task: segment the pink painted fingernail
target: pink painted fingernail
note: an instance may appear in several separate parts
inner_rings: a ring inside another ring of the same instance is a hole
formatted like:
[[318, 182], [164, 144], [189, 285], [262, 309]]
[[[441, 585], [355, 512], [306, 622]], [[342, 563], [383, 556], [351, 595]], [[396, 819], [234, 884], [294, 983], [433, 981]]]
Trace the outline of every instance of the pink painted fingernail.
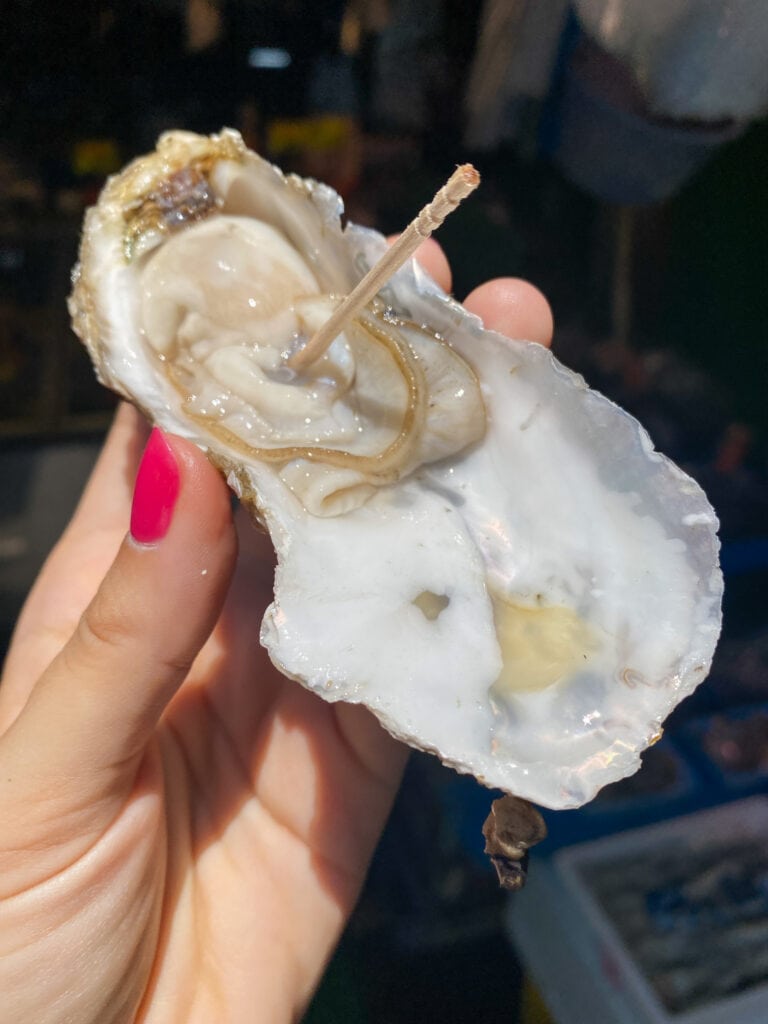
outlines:
[[136, 480], [131, 513], [130, 532], [134, 540], [142, 544], [152, 544], [162, 539], [169, 529], [180, 486], [180, 473], [174, 453], [160, 430], [153, 428], [142, 457]]

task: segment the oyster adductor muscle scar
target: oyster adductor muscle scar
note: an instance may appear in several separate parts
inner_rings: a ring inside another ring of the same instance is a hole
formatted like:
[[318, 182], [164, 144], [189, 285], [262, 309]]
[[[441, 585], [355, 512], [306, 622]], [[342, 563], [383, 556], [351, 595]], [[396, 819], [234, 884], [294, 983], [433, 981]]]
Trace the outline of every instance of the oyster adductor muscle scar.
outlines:
[[413, 261], [407, 264], [308, 370], [296, 375], [285, 362], [318, 327], [386, 248], [379, 233], [341, 223], [342, 201], [324, 184], [285, 175], [245, 147], [237, 132], [206, 137], [176, 131], [162, 136], [155, 152], [134, 162], [107, 183], [98, 204], [87, 213], [70, 307], [75, 330], [88, 347], [101, 380], [141, 408], [159, 427], [194, 440], [228, 476], [229, 483], [271, 535], [278, 556], [274, 598], [261, 625], [261, 639], [277, 667], [325, 699], [364, 703], [393, 735], [494, 787], [549, 807], [578, 807], [604, 785], [636, 770], [642, 750], [659, 735], [664, 717], [708, 672], [719, 629], [722, 587], [714, 513], [698, 485], [660, 453], [634, 418], [594, 391], [539, 345], [499, 337], [442, 291]]

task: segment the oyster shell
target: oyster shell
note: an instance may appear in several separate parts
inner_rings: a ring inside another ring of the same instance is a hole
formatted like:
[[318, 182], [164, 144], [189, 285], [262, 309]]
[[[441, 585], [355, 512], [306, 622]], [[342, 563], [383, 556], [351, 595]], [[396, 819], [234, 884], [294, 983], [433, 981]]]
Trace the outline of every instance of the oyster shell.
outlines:
[[490, 785], [550, 807], [577, 807], [604, 785], [636, 770], [641, 751], [658, 737], [664, 716], [706, 676], [719, 631], [722, 582], [717, 563], [716, 518], [699, 486], [654, 449], [641, 425], [562, 366], [543, 346], [500, 338], [440, 290], [414, 262], [399, 271], [382, 294], [302, 377], [287, 372], [284, 355], [315, 330], [381, 253], [386, 242], [375, 232], [340, 223], [341, 200], [323, 184], [286, 176], [245, 148], [235, 132], [207, 138], [176, 131], [161, 137], [156, 153], [135, 162], [107, 184], [97, 206], [88, 212], [70, 306], [75, 330], [88, 347], [103, 382], [132, 400], [163, 428], [195, 440], [228, 475], [229, 483], [269, 531], [278, 555], [274, 599], [261, 625], [261, 638], [277, 667], [326, 699], [365, 703], [392, 734]]

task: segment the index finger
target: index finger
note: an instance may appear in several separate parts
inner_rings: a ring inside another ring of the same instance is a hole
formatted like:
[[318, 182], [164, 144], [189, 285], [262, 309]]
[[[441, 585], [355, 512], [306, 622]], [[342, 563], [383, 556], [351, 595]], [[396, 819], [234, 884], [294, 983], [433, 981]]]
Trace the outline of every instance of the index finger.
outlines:
[[92, 599], [128, 530], [133, 484], [148, 428], [136, 410], [124, 403], [118, 410], [104, 445], [73, 517], [42, 569], [28, 596], [18, 620], [4, 669], [0, 698], [0, 731], [14, 718], [24, 703], [33, 684], [67, 642], [84, 610]]
[[[419, 247], [413, 256], [421, 266], [445, 292], [450, 293], [452, 285], [452, 274], [448, 260], [440, 244], [433, 238], [429, 236]], [[397, 239], [398, 235], [390, 235], [387, 240], [390, 245]]]

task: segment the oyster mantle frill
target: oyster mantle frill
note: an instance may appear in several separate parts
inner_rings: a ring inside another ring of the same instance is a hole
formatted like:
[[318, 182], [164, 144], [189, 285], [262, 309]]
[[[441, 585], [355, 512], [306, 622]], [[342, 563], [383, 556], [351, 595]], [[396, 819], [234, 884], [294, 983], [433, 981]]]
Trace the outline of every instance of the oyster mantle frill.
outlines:
[[102, 381], [137, 404], [161, 427], [194, 440], [228, 473], [229, 483], [269, 531], [278, 556], [274, 599], [261, 626], [261, 639], [278, 668], [327, 699], [365, 703], [392, 734], [493, 786], [551, 807], [578, 806], [601, 787], [637, 769], [640, 752], [658, 736], [663, 718], [706, 676], [719, 631], [722, 582], [717, 563], [716, 517], [698, 485], [657, 452], [637, 422], [558, 363], [545, 348], [490, 333], [411, 261], [308, 371], [298, 377], [286, 368], [285, 356], [318, 328], [385, 248], [381, 235], [340, 222], [341, 201], [328, 187], [283, 174], [244, 147], [236, 132], [207, 138], [177, 131], [161, 137], [157, 150], [109, 181], [97, 206], [88, 212], [70, 306], [75, 329], [88, 347]]

